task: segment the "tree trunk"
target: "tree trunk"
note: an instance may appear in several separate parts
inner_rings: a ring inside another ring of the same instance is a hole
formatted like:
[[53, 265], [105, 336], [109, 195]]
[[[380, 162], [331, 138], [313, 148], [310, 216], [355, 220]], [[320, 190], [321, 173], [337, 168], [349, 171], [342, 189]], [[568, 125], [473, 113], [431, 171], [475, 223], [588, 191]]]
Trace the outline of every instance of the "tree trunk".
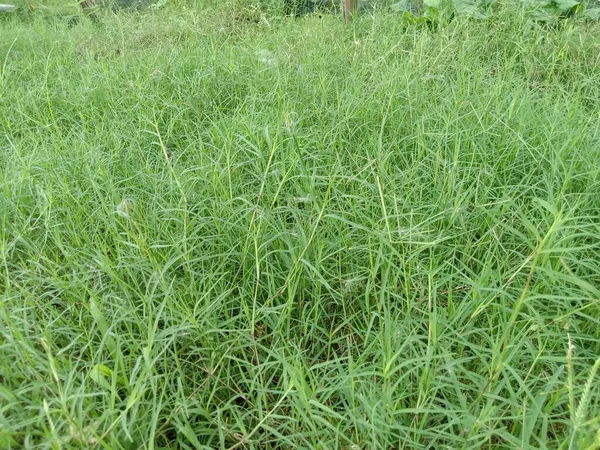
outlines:
[[105, 0], [83, 0], [79, 2], [80, 7], [85, 11], [92, 11], [102, 6], [105, 2]]
[[350, 21], [355, 14], [358, 13], [359, 0], [342, 0], [342, 6], [343, 18], [345, 22]]

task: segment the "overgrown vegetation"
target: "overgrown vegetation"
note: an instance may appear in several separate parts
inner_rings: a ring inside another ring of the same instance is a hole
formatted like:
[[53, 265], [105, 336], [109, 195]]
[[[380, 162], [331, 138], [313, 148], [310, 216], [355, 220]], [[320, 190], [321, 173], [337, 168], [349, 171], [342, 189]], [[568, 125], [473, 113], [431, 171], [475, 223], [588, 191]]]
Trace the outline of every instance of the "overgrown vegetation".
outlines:
[[0, 447], [69, 449], [332, 448], [348, 449], [447, 448], [593, 449], [599, 446], [600, 263], [599, 27], [569, 19], [559, 28], [544, 26], [506, 7], [484, 22], [459, 16], [434, 28], [386, 14], [365, 15], [346, 27], [335, 16], [285, 18], [229, 4], [110, 14], [94, 25], [85, 20], [70, 28], [61, 18], [4, 16], [0, 32]]

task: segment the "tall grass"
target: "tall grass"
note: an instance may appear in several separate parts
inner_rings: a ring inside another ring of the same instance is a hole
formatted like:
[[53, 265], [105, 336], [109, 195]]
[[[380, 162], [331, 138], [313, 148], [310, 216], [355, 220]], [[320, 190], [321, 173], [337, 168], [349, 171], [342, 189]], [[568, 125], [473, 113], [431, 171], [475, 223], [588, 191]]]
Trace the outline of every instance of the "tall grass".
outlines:
[[404, 24], [395, 16], [364, 17], [345, 27], [335, 16], [312, 16], [297, 20], [262, 16], [254, 9], [235, 10], [229, 3], [209, 8], [110, 15], [95, 26], [84, 21], [71, 29], [57, 18], [3, 19], [0, 35], [0, 382], [0, 447], [8, 449], [267, 448], [363, 449], [598, 448], [600, 325], [600, 85], [598, 28], [574, 23], [555, 31], [501, 11], [487, 23], [458, 19], [437, 30]]

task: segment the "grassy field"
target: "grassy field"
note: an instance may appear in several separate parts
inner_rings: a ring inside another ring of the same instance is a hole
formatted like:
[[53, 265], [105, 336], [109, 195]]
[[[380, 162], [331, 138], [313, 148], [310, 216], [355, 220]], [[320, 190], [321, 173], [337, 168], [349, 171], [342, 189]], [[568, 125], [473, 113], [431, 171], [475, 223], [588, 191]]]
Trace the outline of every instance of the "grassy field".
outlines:
[[397, 15], [365, 16], [345, 27], [337, 17], [282, 18], [224, 2], [219, 6], [116, 14], [68, 28], [66, 20], [41, 14], [0, 20], [0, 449], [58, 449], [597, 449], [600, 441], [600, 26], [568, 22], [557, 28], [532, 23], [506, 8], [485, 22], [459, 18], [437, 29], [403, 23]]

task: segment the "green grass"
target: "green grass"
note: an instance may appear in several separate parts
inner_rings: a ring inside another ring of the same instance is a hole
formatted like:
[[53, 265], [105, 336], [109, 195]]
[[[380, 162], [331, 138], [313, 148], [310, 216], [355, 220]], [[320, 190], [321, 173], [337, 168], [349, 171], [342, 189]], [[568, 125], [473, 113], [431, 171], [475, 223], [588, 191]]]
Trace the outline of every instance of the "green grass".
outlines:
[[0, 448], [99, 449], [301, 448], [308, 449], [596, 449], [600, 444], [600, 128], [600, 27], [574, 23], [553, 30], [503, 10], [487, 22], [458, 19], [437, 30], [403, 24], [398, 16], [363, 17], [346, 27], [333, 16], [292, 19], [262, 16], [248, 7], [238, 12], [230, 2], [220, 6], [105, 16], [97, 26], [85, 21], [69, 29], [65, 20], [44, 16], [0, 18]]

